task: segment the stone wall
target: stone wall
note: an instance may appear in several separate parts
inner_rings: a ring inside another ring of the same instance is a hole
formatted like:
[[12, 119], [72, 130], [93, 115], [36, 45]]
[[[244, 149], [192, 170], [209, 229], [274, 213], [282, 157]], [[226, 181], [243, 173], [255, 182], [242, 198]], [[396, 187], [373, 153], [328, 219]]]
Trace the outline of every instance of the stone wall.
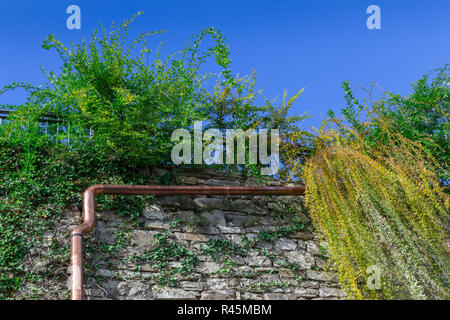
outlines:
[[[96, 230], [88, 237], [85, 246], [87, 299], [328, 299], [345, 298], [343, 293], [338, 287], [334, 272], [326, 271], [326, 245], [320, 243], [302, 206], [303, 197], [295, 196], [196, 196], [167, 196], [155, 198], [135, 219], [121, 217], [114, 212], [98, 212]], [[262, 182], [248, 180], [239, 174], [223, 174], [210, 169], [195, 170], [189, 169], [178, 169], [175, 175], [176, 182], [185, 185], [226, 185], [233, 186], [256, 185]], [[154, 178], [162, 180], [171, 173], [165, 169], [153, 169]], [[277, 180], [264, 183], [270, 185], [281, 185]]]

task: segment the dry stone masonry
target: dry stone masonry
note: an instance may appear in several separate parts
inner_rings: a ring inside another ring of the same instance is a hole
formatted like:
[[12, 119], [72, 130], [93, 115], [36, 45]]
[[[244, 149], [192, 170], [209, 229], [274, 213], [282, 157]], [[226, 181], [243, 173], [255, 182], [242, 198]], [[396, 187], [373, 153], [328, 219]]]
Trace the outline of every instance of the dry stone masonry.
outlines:
[[[326, 270], [326, 245], [319, 241], [302, 206], [303, 197], [295, 196], [191, 196], [158, 196], [142, 211], [137, 219], [123, 218], [113, 212], [98, 212], [96, 230], [86, 240], [86, 293], [88, 299], [291, 299], [341, 299], [346, 298], [337, 284], [335, 273]], [[185, 185], [235, 186], [256, 185], [262, 182], [247, 179], [239, 174], [227, 174], [208, 169], [186, 169], [177, 169], [175, 176], [177, 183]], [[173, 171], [154, 168], [152, 172], [156, 179], [162, 179]], [[264, 184], [281, 185], [278, 181], [272, 180]]]

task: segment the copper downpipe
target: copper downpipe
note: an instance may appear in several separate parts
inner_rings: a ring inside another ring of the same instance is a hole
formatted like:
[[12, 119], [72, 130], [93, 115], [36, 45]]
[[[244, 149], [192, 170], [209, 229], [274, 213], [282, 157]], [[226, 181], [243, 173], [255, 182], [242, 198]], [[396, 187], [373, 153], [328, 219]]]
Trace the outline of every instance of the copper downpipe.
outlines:
[[70, 237], [71, 241], [71, 300], [82, 300], [84, 296], [83, 285], [83, 246], [82, 242], [83, 236], [87, 234], [93, 229], [95, 220], [95, 195], [103, 194], [118, 195], [300, 195], [304, 194], [304, 186], [284, 187], [273, 186], [255, 187], [208, 186], [165, 186], [143, 185], [95, 185], [90, 187], [84, 192], [83, 203], [83, 223], [75, 228], [72, 232]]

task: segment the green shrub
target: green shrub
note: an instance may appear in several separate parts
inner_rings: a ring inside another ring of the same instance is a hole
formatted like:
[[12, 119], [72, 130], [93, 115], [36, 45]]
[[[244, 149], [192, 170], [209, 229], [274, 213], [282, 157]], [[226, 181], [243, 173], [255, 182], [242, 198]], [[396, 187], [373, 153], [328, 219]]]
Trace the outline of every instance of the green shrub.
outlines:
[[[154, 54], [147, 46], [147, 37], [160, 35], [163, 31], [143, 33], [130, 43], [127, 37], [130, 25], [141, 12], [118, 26], [114, 25], [109, 33], [102, 26], [93, 31], [89, 39], [67, 47], [50, 34], [42, 45], [46, 50], [54, 49], [58, 54], [63, 65], [60, 72], [44, 72], [48, 82], [37, 88], [30, 84], [14, 83], [5, 87], [3, 91], [22, 87], [28, 92], [28, 100], [24, 105], [14, 107], [15, 112], [10, 130], [24, 131], [24, 124], [35, 133], [40, 130], [36, 121], [47, 112], [65, 120], [56, 135], [56, 125], [52, 125], [50, 132], [54, 134], [56, 139], [70, 145], [78, 143], [92, 143], [103, 153], [112, 159], [122, 161], [134, 166], [167, 163], [171, 161], [170, 154], [172, 148], [171, 133], [176, 129], [183, 128], [193, 130], [194, 121], [204, 120], [203, 131], [214, 127], [223, 130], [230, 128], [239, 128], [245, 130], [249, 128], [278, 128], [286, 143], [296, 132], [296, 139], [301, 139], [304, 133], [295, 124], [305, 116], [288, 117], [287, 113], [298, 94], [286, 102], [286, 93], [281, 104], [277, 105], [267, 99], [262, 104], [256, 101], [261, 98], [261, 91], [255, 90], [255, 74], [241, 78], [235, 77], [230, 68], [231, 63], [229, 50], [222, 33], [212, 27], [204, 29], [197, 35], [179, 52], [163, 59], [158, 48]], [[207, 73], [201, 72], [205, 66], [219, 71]], [[204, 42], [212, 44], [203, 49]], [[210, 93], [208, 87], [215, 87]]]
[[[317, 151], [307, 162], [305, 171], [306, 193], [306, 203], [314, 224], [329, 245], [332, 261], [338, 272], [338, 278], [344, 289], [351, 298], [364, 299], [448, 299], [448, 276], [450, 272], [448, 241], [448, 218], [450, 199], [441, 186], [434, 167], [438, 164], [425, 153], [422, 146], [407, 139], [378, 119], [373, 119], [374, 124], [381, 130], [382, 143], [367, 146], [367, 137], [354, 130], [349, 137], [331, 129], [323, 130], [318, 138]], [[374, 268], [380, 268], [379, 287], [371, 288], [369, 284]]]
[[[449, 73], [450, 67], [446, 65], [427, 74], [413, 84], [413, 92], [406, 97], [390, 92], [385, 92], [382, 98], [373, 102], [371, 96], [362, 103], [355, 97], [348, 81], [344, 82], [342, 86], [345, 92], [346, 107], [342, 109], [344, 118], [351, 129], [360, 134], [364, 134], [366, 143], [369, 147], [374, 144], [387, 142], [381, 140], [382, 130], [370, 118], [380, 118], [390, 122], [391, 127], [409, 140], [419, 142], [427, 153], [433, 156], [440, 164], [437, 172], [443, 183], [448, 185], [450, 178], [448, 174], [450, 167], [450, 77]], [[341, 132], [347, 136], [351, 135], [350, 131], [344, 126], [337, 123]], [[332, 119], [336, 119], [333, 112], [329, 112]]]
[[[230, 68], [229, 49], [221, 33], [214, 28], [207, 28], [194, 37], [181, 51], [163, 60], [158, 49], [153, 53], [147, 46], [147, 38], [164, 32], [150, 32], [142, 34], [130, 42], [127, 37], [129, 27], [138, 14], [107, 32], [102, 26], [93, 31], [89, 39], [67, 47], [51, 34], [43, 43], [42, 48], [56, 50], [62, 62], [60, 72], [44, 71], [47, 82], [38, 87], [24, 82], [8, 84], [0, 92], [22, 88], [28, 93], [26, 102], [18, 106], [0, 106], [13, 111], [8, 122], [0, 126], [0, 231], [0, 298], [14, 297], [18, 288], [52, 274], [51, 265], [44, 275], [27, 269], [23, 261], [36, 245], [41, 245], [45, 230], [51, 230], [58, 222], [63, 209], [76, 205], [81, 208], [81, 194], [89, 185], [101, 183], [132, 184], [155, 183], [145, 169], [149, 166], [169, 163], [172, 144], [170, 138], [173, 130], [181, 128], [192, 130], [193, 121], [204, 120], [204, 130], [213, 127], [221, 129], [278, 128], [286, 144], [293, 135], [299, 142], [303, 132], [295, 125], [303, 116], [287, 117], [287, 112], [298, 95], [278, 105], [267, 99], [261, 104], [261, 91], [255, 90], [255, 74], [241, 78], [235, 77]], [[104, 197], [99, 198], [100, 209], [113, 209], [126, 216], [137, 215], [148, 200], [142, 197]], [[67, 254], [58, 258], [60, 263], [68, 263], [67, 243], [57, 245]], [[63, 122], [43, 125], [49, 114]], [[257, 171], [250, 165], [237, 168], [250, 174]], [[206, 65], [219, 70], [215, 73], [201, 73]], [[203, 43], [213, 43], [203, 50]], [[160, 183], [168, 183], [167, 178], [162, 178]], [[190, 256], [188, 266], [194, 262]]]

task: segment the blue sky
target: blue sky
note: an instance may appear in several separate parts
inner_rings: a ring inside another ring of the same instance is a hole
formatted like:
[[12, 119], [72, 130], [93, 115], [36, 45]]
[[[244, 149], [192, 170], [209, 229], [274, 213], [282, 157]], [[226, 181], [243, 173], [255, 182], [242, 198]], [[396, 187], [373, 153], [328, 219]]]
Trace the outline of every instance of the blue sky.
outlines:
[[[319, 126], [328, 109], [339, 110], [344, 104], [341, 82], [347, 80], [368, 88], [373, 80], [385, 89], [403, 94], [410, 92], [410, 84], [429, 71], [450, 62], [450, 1], [446, 0], [393, 0], [385, 1], [375, 0], [367, 1], [361, 0], [259, 1], [208, 1], [204, 0], [178, 1], [171, 0], [147, 1], [143, 0], [109, 1], [102, 0], [38, 1], [2, 0], [0, 4], [0, 87], [13, 81], [25, 81], [39, 84], [44, 80], [39, 66], [56, 70], [59, 64], [56, 54], [42, 49], [40, 45], [47, 34], [52, 33], [65, 42], [78, 41], [87, 36], [100, 20], [107, 27], [112, 21], [119, 22], [139, 11], [144, 11], [144, 15], [137, 20], [132, 28], [132, 35], [149, 30], [168, 29], [169, 33], [155, 37], [152, 43], [155, 47], [164, 39], [165, 44], [163, 53], [170, 53], [182, 48], [190, 36], [208, 26], [215, 26], [222, 31], [230, 45], [233, 71], [242, 75], [250, 73], [254, 69], [258, 74], [257, 86], [264, 89], [265, 95], [270, 98], [279, 97], [286, 88], [291, 96], [301, 88], [307, 88], [292, 108], [297, 114], [306, 111], [314, 117], [305, 122], [303, 126]], [[81, 30], [70, 30], [66, 28], [66, 7], [76, 3], [81, 9]], [[366, 8], [373, 3], [381, 8], [381, 30], [369, 30], [366, 26]], [[19, 91], [0, 96], [0, 104], [24, 102], [24, 94]]]

